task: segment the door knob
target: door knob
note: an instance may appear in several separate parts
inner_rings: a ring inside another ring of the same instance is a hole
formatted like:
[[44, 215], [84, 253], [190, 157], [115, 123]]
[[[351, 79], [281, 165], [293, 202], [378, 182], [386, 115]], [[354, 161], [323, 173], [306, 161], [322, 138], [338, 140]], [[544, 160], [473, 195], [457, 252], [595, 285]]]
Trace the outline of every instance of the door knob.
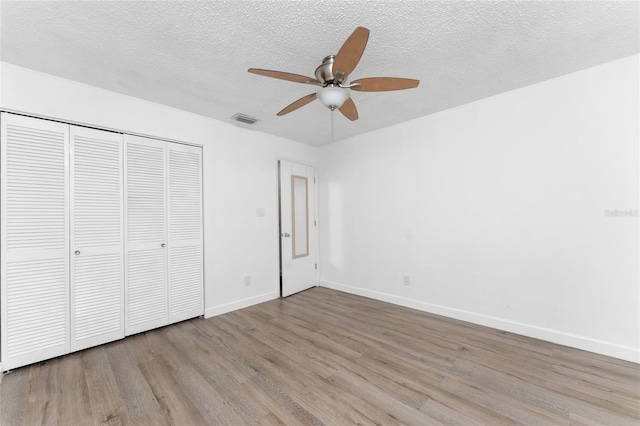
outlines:
[[75, 253], [75, 255], [80, 255], [80, 251], [78, 250], [76, 250]]
[[165, 243], [162, 243], [161, 246], [163, 249], [165, 247]]
[[288, 233], [284, 233], [283, 237], [284, 236], [286, 238], [290, 237], [290, 234]]

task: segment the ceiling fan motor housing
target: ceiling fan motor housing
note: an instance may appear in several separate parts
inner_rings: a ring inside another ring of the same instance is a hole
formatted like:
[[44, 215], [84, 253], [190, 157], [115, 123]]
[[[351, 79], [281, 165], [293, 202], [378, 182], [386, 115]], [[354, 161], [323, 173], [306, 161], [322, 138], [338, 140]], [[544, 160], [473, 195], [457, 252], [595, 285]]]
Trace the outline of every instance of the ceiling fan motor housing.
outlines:
[[333, 69], [334, 55], [329, 55], [324, 58], [322, 63], [315, 71], [316, 79], [320, 81], [324, 85], [331, 83], [338, 84], [336, 83], [341, 83], [341, 80], [336, 80], [336, 78], [333, 74]]

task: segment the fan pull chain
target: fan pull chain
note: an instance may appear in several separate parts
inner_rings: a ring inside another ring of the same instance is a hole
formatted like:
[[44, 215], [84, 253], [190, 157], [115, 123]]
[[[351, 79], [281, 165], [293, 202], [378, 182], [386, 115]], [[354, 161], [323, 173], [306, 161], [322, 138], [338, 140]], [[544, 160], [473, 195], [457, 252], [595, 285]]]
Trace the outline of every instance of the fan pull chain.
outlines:
[[335, 143], [334, 132], [334, 110], [332, 109], [330, 109], [330, 113], [331, 129], [331, 142], [334, 143]]

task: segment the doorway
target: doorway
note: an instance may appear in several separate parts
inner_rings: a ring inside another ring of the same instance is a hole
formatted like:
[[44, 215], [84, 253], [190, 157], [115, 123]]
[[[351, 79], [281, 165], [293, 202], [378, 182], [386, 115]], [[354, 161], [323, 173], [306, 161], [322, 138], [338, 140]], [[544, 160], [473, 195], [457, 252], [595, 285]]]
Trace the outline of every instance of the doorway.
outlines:
[[280, 292], [282, 298], [318, 285], [317, 254], [316, 183], [317, 179], [314, 166], [283, 160], [279, 160], [279, 201], [280, 233]]

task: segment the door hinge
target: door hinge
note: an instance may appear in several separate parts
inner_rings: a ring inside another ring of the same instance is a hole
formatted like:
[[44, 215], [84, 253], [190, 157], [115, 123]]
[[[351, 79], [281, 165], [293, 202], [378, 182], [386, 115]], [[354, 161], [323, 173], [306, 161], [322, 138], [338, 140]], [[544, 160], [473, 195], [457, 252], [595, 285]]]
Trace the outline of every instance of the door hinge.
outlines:
[[317, 226], [317, 223], [315, 219], [314, 222], [314, 226]]
[[315, 265], [315, 269], [317, 270], [317, 262]]
[[316, 183], [316, 179], [314, 176], [313, 181], [314, 185]]

